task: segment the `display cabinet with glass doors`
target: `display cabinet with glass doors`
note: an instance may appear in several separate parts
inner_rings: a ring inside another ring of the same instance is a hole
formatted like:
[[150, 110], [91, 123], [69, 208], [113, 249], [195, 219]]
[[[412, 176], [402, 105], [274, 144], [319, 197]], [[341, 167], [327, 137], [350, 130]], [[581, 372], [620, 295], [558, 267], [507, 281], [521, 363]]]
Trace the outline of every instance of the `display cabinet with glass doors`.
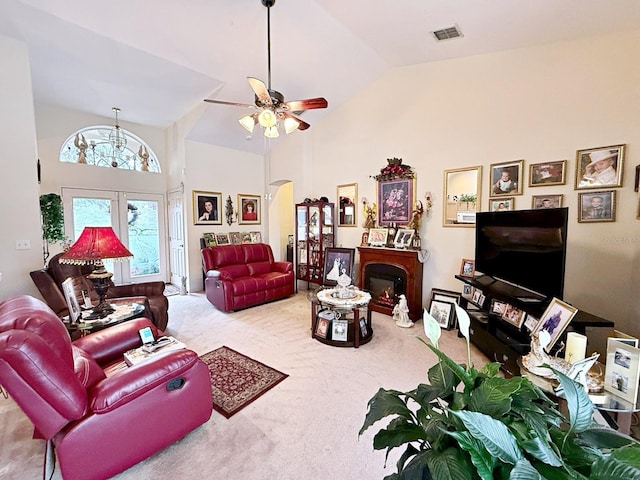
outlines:
[[333, 203], [321, 202], [305, 202], [296, 205], [296, 267], [297, 279], [313, 283], [322, 284], [323, 278], [324, 252], [326, 248], [335, 246], [335, 212]]

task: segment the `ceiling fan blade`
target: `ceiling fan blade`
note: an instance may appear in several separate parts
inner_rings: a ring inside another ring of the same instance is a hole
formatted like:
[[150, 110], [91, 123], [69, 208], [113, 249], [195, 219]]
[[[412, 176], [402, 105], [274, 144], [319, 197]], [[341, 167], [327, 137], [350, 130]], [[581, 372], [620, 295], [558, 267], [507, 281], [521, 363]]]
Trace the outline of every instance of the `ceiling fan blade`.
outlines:
[[301, 111], [305, 110], [327, 108], [328, 104], [327, 99], [321, 97], [306, 99], [287, 102], [286, 101], [285, 105], [289, 111]]
[[285, 117], [289, 117], [294, 119], [299, 123], [298, 130], [305, 130], [309, 128], [310, 124], [306, 123], [305, 121], [293, 114], [286, 111], [281, 112]]
[[272, 106], [272, 101], [271, 96], [265, 84], [260, 80], [256, 78], [252, 77], [248, 77], [248, 81], [256, 96], [261, 103], [266, 106]]
[[211, 99], [204, 99], [205, 102], [219, 104], [237, 106], [253, 108], [255, 108], [255, 105], [247, 104], [243, 103], [231, 102], [224, 101]]

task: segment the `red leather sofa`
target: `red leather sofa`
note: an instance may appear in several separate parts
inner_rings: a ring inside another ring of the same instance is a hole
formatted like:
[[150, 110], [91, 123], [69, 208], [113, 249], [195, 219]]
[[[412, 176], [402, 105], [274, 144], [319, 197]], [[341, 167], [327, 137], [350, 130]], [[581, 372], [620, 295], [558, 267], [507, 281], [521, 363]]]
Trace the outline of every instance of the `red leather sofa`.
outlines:
[[138, 329], [150, 325], [155, 335], [161, 334], [148, 319], [136, 319], [90, 334], [72, 342], [63, 323], [51, 309], [38, 298], [22, 295], [0, 302], [0, 384], [16, 402], [35, 426], [34, 437], [47, 440], [47, 449], [54, 447], [63, 478], [77, 480], [110, 478], [178, 440], [209, 419], [212, 412], [212, 393], [208, 368], [193, 351], [185, 349], [162, 353], [156, 358], [128, 368], [123, 362], [123, 352], [141, 345]]
[[225, 245], [206, 247], [201, 250], [203, 266], [205, 273], [205, 291], [208, 300], [221, 311], [233, 311], [287, 297], [294, 293], [295, 279], [292, 262], [275, 262], [270, 245], [260, 243], [258, 244]]
[[[68, 278], [73, 278], [77, 283], [77, 288], [86, 289], [91, 297], [93, 304], [97, 304], [98, 296], [93, 288], [93, 284], [85, 277], [93, 270], [93, 266], [83, 266], [58, 263], [62, 252], [51, 257], [47, 267], [42, 269], [29, 272], [32, 279], [42, 296], [49, 306], [60, 317], [68, 314], [67, 304], [62, 291], [62, 282]], [[111, 299], [124, 300], [145, 304], [146, 314], [152, 321], [156, 327], [162, 330], [166, 329], [168, 321], [168, 300], [164, 294], [165, 284], [160, 281], [121, 285], [111, 285], [107, 292], [107, 300]]]

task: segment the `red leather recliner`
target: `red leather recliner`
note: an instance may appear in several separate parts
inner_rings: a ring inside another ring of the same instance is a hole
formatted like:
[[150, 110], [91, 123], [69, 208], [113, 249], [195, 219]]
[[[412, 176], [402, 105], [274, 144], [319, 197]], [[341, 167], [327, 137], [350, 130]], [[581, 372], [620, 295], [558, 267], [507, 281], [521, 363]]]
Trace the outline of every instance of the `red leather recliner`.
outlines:
[[156, 358], [128, 368], [122, 361], [124, 351], [140, 346], [139, 329], [150, 325], [155, 335], [159, 332], [148, 319], [136, 319], [88, 335], [72, 342], [64, 325], [54, 312], [39, 299], [23, 295], [0, 302], [0, 383], [35, 425], [34, 437], [46, 439], [55, 449], [63, 479], [105, 479], [123, 471], [176, 441], [209, 419], [212, 412], [212, 397], [209, 370], [195, 352], [185, 349], [162, 353]]

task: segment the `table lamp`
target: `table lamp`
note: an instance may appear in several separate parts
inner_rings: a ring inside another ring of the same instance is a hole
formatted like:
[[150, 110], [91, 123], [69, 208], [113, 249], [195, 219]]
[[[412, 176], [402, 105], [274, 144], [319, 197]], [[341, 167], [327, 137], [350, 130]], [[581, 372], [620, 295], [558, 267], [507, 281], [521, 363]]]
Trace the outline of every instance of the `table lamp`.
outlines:
[[122, 261], [133, 257], [133, 255], [120, 241], [111, 227], [85, 227], [78, 239], [59, 259], [60, 263], [79, 265], [94, 265], [94, 270], [86, 277], [93, 282], [95, 291], [99, 296], [99, 302], [88, 319], [104, 318], [115, 310], [104, 300], [113, 275], [104, 268], [103, 259], [111, 259], [115, 261]]

